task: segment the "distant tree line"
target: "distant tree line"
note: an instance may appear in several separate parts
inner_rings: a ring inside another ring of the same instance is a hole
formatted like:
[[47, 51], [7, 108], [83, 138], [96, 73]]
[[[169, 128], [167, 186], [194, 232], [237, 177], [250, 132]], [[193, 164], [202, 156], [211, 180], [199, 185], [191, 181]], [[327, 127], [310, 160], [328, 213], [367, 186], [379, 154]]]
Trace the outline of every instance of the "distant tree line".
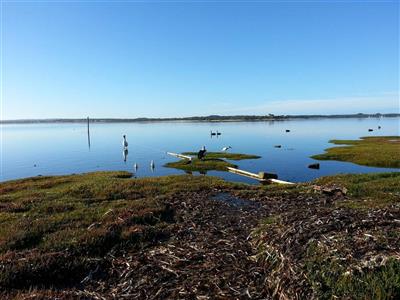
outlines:
[[[313, 115], [276, 115], [272, 114], [264, 115], [237, 115], [223, 116], [219, 115], [199, 116], [176, 118], [98, 118], [90, 119], [90, 122], [112, 123], [131, 122], [152, 122], [175, 121], [199, 121], [197, 122], [205, 121], [209, 122], [212, 121], [216, 122], [237, 121], [273, 121], [297, 119], [339, 118], [370, 118], [393, 117], [400, 117], [400, 113], [391, 113], [385, 114], [377, 113], [371, 114], [360, 113], [354, 114]], [[78, 123], [87, 122], [87, 118], [69, 119], [59, 119], [31, 119], [9, 120], [0, 120], [0, 124], [35, 123]]]

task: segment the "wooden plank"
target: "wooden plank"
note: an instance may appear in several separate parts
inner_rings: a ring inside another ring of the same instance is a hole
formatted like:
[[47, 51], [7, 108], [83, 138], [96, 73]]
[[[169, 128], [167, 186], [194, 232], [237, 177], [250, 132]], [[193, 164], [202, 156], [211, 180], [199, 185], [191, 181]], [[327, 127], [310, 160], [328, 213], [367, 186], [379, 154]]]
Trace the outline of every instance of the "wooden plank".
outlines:
[[260, 178], [258, 174], [253, 173], [246, 171], [231, 167], [227, 167], [229, 171], [234, 172], [232, 173], [240, 174], [252, 177]]
[[291, 184], [289, 185], [296, 184], [291, 182], [275, 179], [269, 179], [268, 181], [272, 183], [283, 184]]
[[257, 174], [242, 170], [230, 167], [227, 167], [228, 171], [233, 173], [247, 177], [261, 181], [267, 181], [266, 179], [260, 178], [261, 177]]
[[167, 152], [167, 154], [173, 156], [184, 159], [187, 159], [191, 161], [192, 159], [192, 157], [190, 156], [180, 154], [171, 152]]
[[228, 171], [236, 174], [255, 179], [261, 182], [265, 182], [281, 184], [294, 184], [294, 183], [276, 179], [277, 178], [268, 178], [268, 176], [272, 176], [276, 174], [272, 174], [263, 172], [259, 172], [259, 174], [257, 174], [231, 167], [227, 167]]

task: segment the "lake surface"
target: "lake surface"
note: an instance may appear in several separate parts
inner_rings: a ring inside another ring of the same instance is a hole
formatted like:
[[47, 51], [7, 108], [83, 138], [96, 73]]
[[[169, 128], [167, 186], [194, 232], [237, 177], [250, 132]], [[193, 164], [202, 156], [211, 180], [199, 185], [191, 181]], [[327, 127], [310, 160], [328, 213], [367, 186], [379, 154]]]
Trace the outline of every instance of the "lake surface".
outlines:
[[[222, 147], [232, 146], [231, 152], [261, 155], [261, 159], [234, 162], [242, 169], [254, 172], [263, 171], [277, 173], [280, 179], [296, 182], [304, 182], [321, 176], [342, 173], [361, 173], [399, 171], [395, 169], [364, 167], [350, 163], [331, 161], [319, 161], [322, 167], [318, 170], [308, 169], [308, 165], [316, 161], [310, 158], [311, 155], [323, 153], [324, 149], [334, 146], [328, 140], [335, 139], [356, 139], [362, 136], [391, 135], [399, 135], [399, 118], [370, 118], [368, 119], [329, 119], [259, 122], [220, 122], [216, 123], [202, 122], [117, 123], [91, 123], [90, 128], [90, 146], [89, 146], [86, 124], [81, 123], [49, 124], [12, 124], [2, 125], [1, 154], [1, 181], [40, 175], [55, 175], [107, 170], [123, 170], [134, 172], [137, 177], [157, 176], [173, 174], [183, 174], [183, 171], [162, 167], [166, 163], [177, 159], [164, 153], [168, 151], [175, 152], [198, 151], [204, 144], [208, 151], [220, 151]], [[255, 181], [230, 173], [213, 171], [206, 174], [219, 176], [228, 180], [255, 183]], [[122, 134], [126, 134], [129, 145], [128, 152], [125, 158], [122, 147]], [[210, 130], [222, 132], [218, 138], [210, 135]], [[150, 168], [150, 160], [154, 160], [155, 168]], [[136, 172], [133, 167], [135, 163], [139, 166]], [[282, 148], [275, 148], [274, 145], [282, 145]], [[368, 132], [368, 128], [373, 128], [374, 132]], [[292, 132], [286, 133], [287, 128]]]

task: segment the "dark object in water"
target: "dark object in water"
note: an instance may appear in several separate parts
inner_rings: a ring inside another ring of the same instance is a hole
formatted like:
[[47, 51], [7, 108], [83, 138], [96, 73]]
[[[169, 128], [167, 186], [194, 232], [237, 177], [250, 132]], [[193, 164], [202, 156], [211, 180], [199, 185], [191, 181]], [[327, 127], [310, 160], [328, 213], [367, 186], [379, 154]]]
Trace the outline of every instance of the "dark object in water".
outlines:
[[286, 132], [290, 132], [290, 130], [288, 129], [286, 129]]
[[374, 130], [370, 128], [370, 129], [367, 130], [370, 132], [372, 132]]
[[378, 126], [378, 129], [381, 129], [381, 126]]
[[279, 145], [276, 145], [273, 147], [277, 148], [281, 148], [283, 146]]
[[215, 136], [217, 134], [214, 132], [210, 131], [211, 136]]
[[221, 133], [217, 131], [216, 134], [217, 135], [221, 135]]
[[308, 168], [313, 169], [320, 169], [320, 164], [318, 163], [313, 163], [315, 164], [310, 164], [308, 167]]

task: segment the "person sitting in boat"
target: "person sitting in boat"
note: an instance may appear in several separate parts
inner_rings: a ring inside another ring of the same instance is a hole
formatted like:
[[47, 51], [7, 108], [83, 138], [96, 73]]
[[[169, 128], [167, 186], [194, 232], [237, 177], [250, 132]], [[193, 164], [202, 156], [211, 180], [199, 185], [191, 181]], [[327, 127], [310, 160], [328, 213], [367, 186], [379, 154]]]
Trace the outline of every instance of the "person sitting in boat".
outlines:
[[197, 155], [198, 159], [203, 160], [206, 154], [206, 149], [204, 145], [201, 150], [200, 149]]

